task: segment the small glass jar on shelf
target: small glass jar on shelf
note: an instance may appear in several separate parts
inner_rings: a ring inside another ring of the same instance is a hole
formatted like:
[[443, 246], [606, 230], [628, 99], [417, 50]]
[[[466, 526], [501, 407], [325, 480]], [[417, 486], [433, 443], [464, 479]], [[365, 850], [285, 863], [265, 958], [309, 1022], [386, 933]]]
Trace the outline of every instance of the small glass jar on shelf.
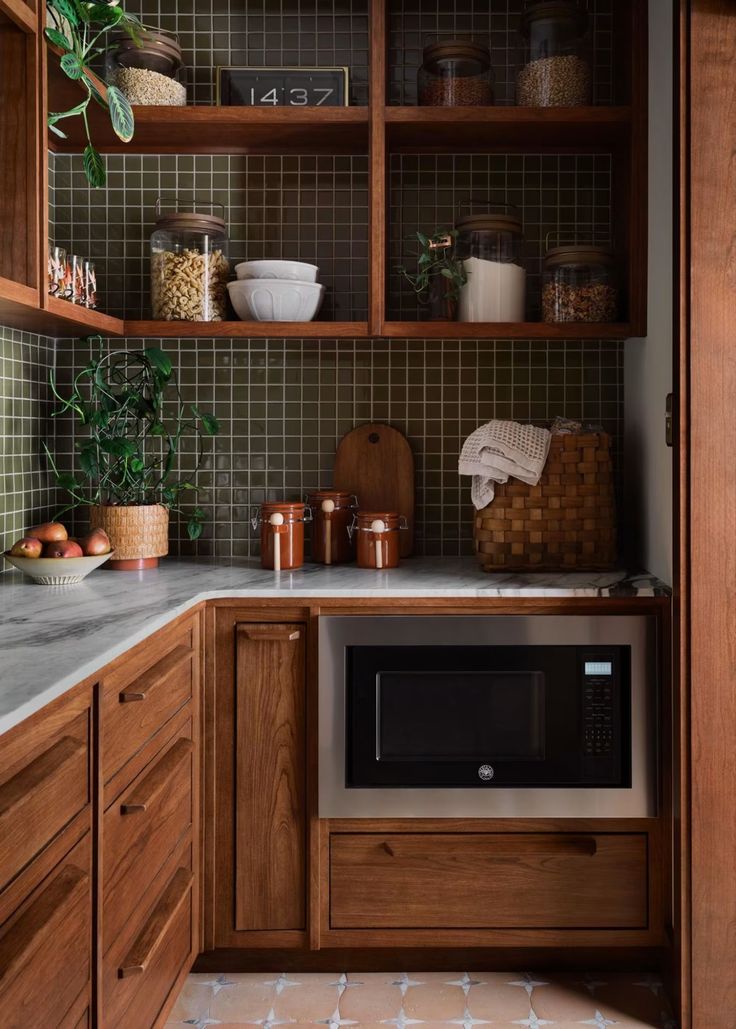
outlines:
[[229, 277], [228, 240], [224, 217], [218, 215], [201, 213], [196, 207], [219, 208], [224, 213], [223, 205], [195, 202], [193, 211], [179, 211], [179, 202], [174, 198], [177, 207], [176, 211], [166, 212], [162, 210], [163, 198], [159, 198], [156, 205], [157, 218], [151, 240], [151, 283], [153, 320], [224, 321], [227, 315], [227, 282]]
[[[467, 281], [460, 291], [459, 318], [460, 322], [524, 322], [526, 306], [526, 271], [522, 263], [523, 236], [521, 215], [517, 209], [508, 205], [480, 204], [476, 201], [468, 201], [472, 213], [460, 216], [456, 224], [457, 237], [456, 254], [463, 262]], [[487, 206], [486, 212], [478, 213], [479, 206]]]
[[547, 253], [544, 264], [544, 278], [542, 294], [542, 319], [548, 323], [614, 323], [619, 316], [619, 297], [618, 278], [615, 257], [610, 247], [592, 244], [571, 244], [552, 248]]
[[186, 70], [178, 37], [171, 33], [143, 26], [135, 39], [124, 32], [116, 33], [114, 38], [116, 45], [106, 54], [106, 77], [108, 84], [118, 87], [132, 105], [155, 106], [185, 106], [187, 102], [186, 81]]
[[532, 0], [525, 6], [522, 18], [522, 54], [517, 79], [517, 105], [522, 106], [549, 107], [571, 107], [591, 104], [592, 90], [591, 60], [587, 13], [577, 0]]
[[424, 48], [423, 61], [418, 73], [418, 102], [420, 106], [485, 106], [494, 104], [494, 75], [491, 66], [490, 51], [486, 45], [471, 40], [451, 39], [430, 44]]

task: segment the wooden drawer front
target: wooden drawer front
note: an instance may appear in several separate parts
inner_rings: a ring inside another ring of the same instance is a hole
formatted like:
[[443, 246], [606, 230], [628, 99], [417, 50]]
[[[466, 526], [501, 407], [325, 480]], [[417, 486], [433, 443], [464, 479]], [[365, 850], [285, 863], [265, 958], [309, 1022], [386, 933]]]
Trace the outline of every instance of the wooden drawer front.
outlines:
[[330, 928], [645, 928], [647, 924], [647, 834], [428, 834], [333, 834], [330, 839]]
[[149, 664], [131, 681], [120, 681], [118, 675], [105, 684], [102, 706], [102, 749], [103, 779], [105, 783], [191, 698], [193, 690], [195, 653], [190, 632], [184, 638], [180, 637], [162, 657], [155, 645], [156, 636], [150, 644]]
[[4, 888], [24, 866], [46, 846], [89, 802], [89, 711], [85, 711], [40, 741], [29, 732], [32, 750], [10, 766], [0, 785], [0, 889]]
[[103, 825], [103, 954], [139, 908], [141, 900], [171, 852], [176, 849], [193, 820], [192, 799], [194, 746], [192, 739], [192, 722], [188, 721], [172, 742], [147, 767], [105, 813]]
[[193, 902], [191, 859], [187, 851], [187, 858], [177, 865], [139, 931], [125, 947], [121, 957], [109, 954], [103, 961], [103, 1026], [148, 1029], [153, 1025], [193, 948], [192, 920]]
[[89, 833], [42, 883], [16, 915], [0, 931], [0, 1005], [3, 1029], [27, 1029], [30, 1025], [51, 1029], [63, 1025], [66, 1014], [89, 982], [91, 949], [91, 843]]

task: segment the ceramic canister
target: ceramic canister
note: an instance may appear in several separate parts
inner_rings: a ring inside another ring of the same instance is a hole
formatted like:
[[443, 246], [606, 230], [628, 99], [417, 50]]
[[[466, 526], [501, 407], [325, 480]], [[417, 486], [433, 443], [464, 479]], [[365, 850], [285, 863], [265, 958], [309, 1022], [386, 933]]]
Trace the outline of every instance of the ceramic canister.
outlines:
[[336, 490], [323, 489], [311, 492], [308, 496], [308, 502], [312, 512], [311, 556], [313, 561], [325, 564], [336, 564], [349, 562], [355, 559], [355, 542], [350, 533], [354, 513], [358, 505], [357, 498], [349, 492]]

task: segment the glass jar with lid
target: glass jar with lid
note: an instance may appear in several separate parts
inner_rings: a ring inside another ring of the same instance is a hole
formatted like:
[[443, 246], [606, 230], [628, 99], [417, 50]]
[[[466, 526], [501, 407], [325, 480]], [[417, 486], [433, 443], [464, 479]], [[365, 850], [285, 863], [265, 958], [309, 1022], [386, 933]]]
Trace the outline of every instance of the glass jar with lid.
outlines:
[[492, 105], [494, 101], [494, 80], [489, 48], [477, 42], [460, 40], [448, 40], [434, 43], [424, 48], [423, 61], [418, 73], [418, 104], [429, 106], [475, 106]]
[[615, 322], [618, 316], [619, 302], [618, 280], [614, 255], [610, 249], [604, 246], [575, 244], [555, 247], [549, 250], [545, 259], [542, 298], [542, 311], [543, 321], [551, 323], [572, 322], [585, 323], [596, 322]]
[[[152, 312], [154, 320], [213, 321], [225, 321], [227, 314], [227, 283], [229, 275], [228, 241], [224, 217], [195, 210], [163, 212], [160, 197], [156, 206], [157, 218], [151, 240], [151, 280]], [[221, 204], [196, 204], [195, 207], [219, 208], [225, 214]]]
[[183, 59], [181, 46], [176, 35], [148, 27], [141, 27], [134, 40], [127, 32], [117, 32], [112, 37], [115, 44], [106, 54], [106, 77], [108, 84], [118, 87], [132, 105], [165, 106], [183, 106], [187, 104], [186, 81], [186, 70]]
[[587, 30], [587, 13], [576, 0], [534, 0], [526, 5], [522, 18], [523, 52], [517, 77], [517, 102], [520, 106], [559, 107], [582, 106], [591, 103], [591, 63]]
[[515, 208], [508, 206], [491, 206], [486, 213], [471, 213], [458, 219], [456, 229], [458, 234], [456, 247], [457, 257], [463, 261], [467, 281], [460, 291], [459, 320], [463, 322], [521, 322], [525, 320], [526, 298], [526, 272], [521, 259], [523, 240], [521, 215]]

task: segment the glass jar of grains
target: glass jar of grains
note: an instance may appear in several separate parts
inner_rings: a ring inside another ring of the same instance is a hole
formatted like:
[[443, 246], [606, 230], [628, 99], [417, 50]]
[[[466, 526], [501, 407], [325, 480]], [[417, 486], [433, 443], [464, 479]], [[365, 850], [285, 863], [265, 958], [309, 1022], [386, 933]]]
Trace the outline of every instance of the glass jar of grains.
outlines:
[[459, 218], [456, 225], [457, 237], [456, 254], [463, 262], [467, 280], [460, 293], [459, 318], [460, 322], [521, 322], [525, 321], [526, 295], [526, 272], [521, 259], [523, 241], [521, 217], [517, 209], [510, 206], [491, 206], [486, 214], [474, 213]]
[[587, 14], [575, 0], [542, 0], [526, 4], [522, 19], [523, 54], [517, 80], [517, 102], [520, 106], [559, 107], [582, 106], [591, 103], [591, 67], [587, 29]]
[[545, 259], [542, 298], [542, 316], [544, 322], [552, 323], [571, 322], [575, 323], [606, 322], [616, 322], [618, 315], [619, 297], [614, 256], [609, 248], [595, 245], [569, 245], [550, 248]]
[[494, 79], [488, 47], [472, 41], [448, 40], [424, 47], [423, 63], [418, 73], [418, 105], [437, 106], [473, 106], [492, 105], [494, 101]]
[[125, 32], [117, 32], [112, 37], [115, 43], [106, 56], [106, 76], [108, 84], [117, 86], [132, 105], [166, 106], [183, 106], [187, 104], [186, 82], [186, 71], [178, 38], [173, 34], [151, 28], [141, 27], [134, 39]]
[[[224, 217], [192, 211], [162, 212], [160, 198], [156, 206], [157, 218], [151, 240], [151, 276], [152, 313], [154, 320], [224, 321], [227, 313], [227, 283], [229, 275], [228, 242]], [[225, 212], [221, 205], [199, 205], [194, 206], [218, 207]]]

